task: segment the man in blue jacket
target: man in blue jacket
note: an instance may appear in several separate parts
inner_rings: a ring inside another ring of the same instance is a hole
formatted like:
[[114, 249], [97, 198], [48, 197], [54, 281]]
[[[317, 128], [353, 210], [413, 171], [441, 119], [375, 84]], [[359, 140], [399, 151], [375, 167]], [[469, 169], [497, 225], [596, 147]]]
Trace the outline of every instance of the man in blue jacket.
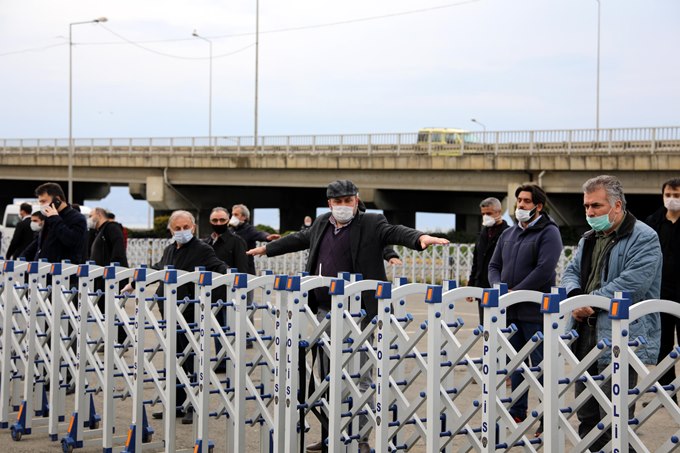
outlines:
[[[548, 293], [555, 284], [556, 268], [563, 246], [559, 230], [556, 224], [544, 211], [547, 200], [547, 193], [536, 184], [526, 184], [518, 187], [515, 192], [517, 207], [515, 214], [518, 223], [501, 234], [490, 262], [488, 275], [490, 284], [507, 283], [509, 291], [524, 290], [531, 290]], [[538, 303], [524, 302], [509, 307], [506, 317], [508, 324], [513, 323], [518, 328], [509, 341], [517, 352], [529, 341], [536, 332], [542, 331], [543, 320]], [[517, 399], [509, 411], [517, 423], [527, 418], [528, 391]], [[531, 366], [537, 366], [543, 361], [543, 348], [541, 344], [530, 355]], [[513, 391], [523, 382], [522, 373], [512, 373], [511, 380]], [[537, 436], [542, 433], [542, 428], [538, 427]]]
[[[656, 299], [660, 295], [662, 255], [657, 233], [626, 210], [626, 201], [621, 182], [614, 176], [602, 175], [586, 181], [583, 186], [586, 219], [591, 228], [581, 239], [574, 257], [567, 267], [561, 281], [570, 297], [582, 294], [590, 294], [613, 298], [615, 291], [626, 291], [632, 294], [632, 304], [647, 299]], [[572, 346], [575, 356], [580, 359], [590, 352], [602, 338], [611, 339], [611, 321], [608, 317], [608, 312], [588, 307], [583, 307], [573, 311], [569, 328], [577, 331], [579, 336]], [[648, 341], [635, 352], [644, 364], [656, 364], [659, 347], [660, 318], [657, 312], [642, 317], [630, 325], [630, 338], [642, 336]], [[586, 436], [607, 414], [591, 396], [577, 412], [580, 438]], [[609, 430], [602, 430], [602, 434], [589, 448], [594, 451], [602, 450], [611, 438]], [[588, 370], [592, 375], [599, 374], [607, 365], [610, 359], [605, 353], [600, 359], [597, 365]], [[629, 386], [634, 387], [638, 376], [631, 367], [629, 374]], [[585, 388], [584, 383], [576, 382], [576, 395], [580, 394]], [[603, 388], [609, 394], [609, 383]]]

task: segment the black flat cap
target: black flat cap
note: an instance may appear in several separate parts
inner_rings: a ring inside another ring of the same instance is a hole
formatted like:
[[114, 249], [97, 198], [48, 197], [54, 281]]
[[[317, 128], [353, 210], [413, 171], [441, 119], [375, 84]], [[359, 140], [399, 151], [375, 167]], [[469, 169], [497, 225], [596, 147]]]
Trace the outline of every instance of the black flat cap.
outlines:
[[327, 187], [327, 198], [338, 198], [340, 197], [357, 195], [358, 191], [357, 187], [349, 180], [337, 180], [330, 183]]

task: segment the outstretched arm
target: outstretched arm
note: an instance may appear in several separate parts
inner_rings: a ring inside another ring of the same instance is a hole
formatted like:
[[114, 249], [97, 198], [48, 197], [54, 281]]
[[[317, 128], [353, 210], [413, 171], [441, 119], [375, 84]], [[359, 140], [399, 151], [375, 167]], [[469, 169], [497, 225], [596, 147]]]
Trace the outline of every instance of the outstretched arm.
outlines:
[[256, 256], [266, 255], [266, 246], [262, 246], [251, 249], [247, 251], [246, 252], [247, 255]]
[[445, 238], [436, 237], [425, 234], [419, 237], [419, 241], [422, 249], [426, 249], [429, 245], [444, 245], [449, 244], [449, 240]]

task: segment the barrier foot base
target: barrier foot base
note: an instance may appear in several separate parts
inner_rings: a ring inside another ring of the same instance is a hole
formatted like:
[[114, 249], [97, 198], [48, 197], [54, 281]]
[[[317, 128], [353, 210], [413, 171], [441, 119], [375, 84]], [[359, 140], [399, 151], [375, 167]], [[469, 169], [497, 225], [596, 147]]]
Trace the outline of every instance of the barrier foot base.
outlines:
[[83, 440], [77, 440], [78, 420], [78, 413], [74, 412], [71, 418], [67, 435], [61, 439], [62, 451], [66, 453], [70, 453], [76, 448], [83, 448]]
[[[201, 452], [202, 450], [202, 443], [203, 443], [202, 439], [197, 439], [197, 440], [194, 447], [194, 452]], [[212, 441], [208, 441], [208, 451], [209, 453], [213, 453], [214, 449], [214, 442]]]

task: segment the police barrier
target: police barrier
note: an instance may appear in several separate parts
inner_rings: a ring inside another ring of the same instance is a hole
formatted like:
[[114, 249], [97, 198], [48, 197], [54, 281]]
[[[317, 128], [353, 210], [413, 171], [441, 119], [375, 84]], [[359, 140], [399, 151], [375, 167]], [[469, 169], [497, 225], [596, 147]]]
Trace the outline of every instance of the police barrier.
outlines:
[[[193, 409], [195, 451], [211, 451], [217, 438], [231, 451], [298, 451], [317, 423], [311, 415], [319, 420], [328, 451], [357, 451], [359, 443], [369, 440], [378, 451], [425, 449], [429, 451], [476, 450], [585, 451], [603, 429], [613, 433], [608, 449], [626, 452], [629, 442], [638, 451], [648, 450], [637, 433], [663, 409], [680, 425], [680, 413], [673, 399], [680, 379], [662, 387], [657, 381], [680, 357], [677, 348], [651, 371], [634, 354], [644, 338], [629, 339], [629, 324], [649, 313], [664, 312], [680, 318], [677, 302], [648, 300], [631, 306], [624, 293], [612, 300], [596, 296], [579, 296], [568, 299], [557, 289], [554, 294], [461, 287], [447, 281], [443, 286], [408, 283], [398, 278], [392, 283], [363, 280], [359, 275], [338, 277], [217, 274], [201, 271], [156, 270], [7, 261], [4, 265], [1, 282], [0, 426], [11, 429], [15, 441], [44, 427], [52, 440], [60, 435], [65, 452], [95, 443], [107, 451], [177, 451], [176, 389], [188, 393], [179, 410]], [[613, 339], [602, 341], [579, 362], [569, 347], [578, 334], [564, 331], [565, 317], [582, 305], [611, 311]], [[506, 325], [506, 308], [520, 302], [540, 303], [544, 318], [543, 330], [516, 351], [509, 342], [516, 328]], [[608, 412], [596, 429], [581, 438], [573, 427], [575, 412], [592, 395]], [[460, 304], [469, 297], [482, 299], [485, 326], [464, 326]], [[125, 427], [115, 427], [115, 403], [129, 398], [133, 401], [125, 443], [114, 435]], [[327, 288], [333, 300], [330, 312], [319, 317], [309, 306], [309, 293], [316, 288]], [[508, 408], [528, 391], [539, 398], [525, 420], [515, 421]], [[147, 408], [160, 406], [164, 415], [162, 436], [156, 435], [147, 418]], [[361, 294], [375, 292], [378, 316], [369, 320], [361, 307]], [[654, 399], [630, 420], [624, 409], [650, 393]], [[671, 451], [679, 446], [677, 425], [656, 451]], [[607, 354], [613, 363], [595, 376], [587, 373], [591, 365]], [[424, 319], [418, 326], [409, 310], [416, 299], [424, 301]], [[505, 376], [519, 372], [525, 380], [512, 392], [504, 386]], [[526, 363], [526, 359], [540, 346], [549, 351], [540, 365]], [[133, 295], [120, 295], [119, 284], [130, 277], [136, 282]], [[641, 376], [635, 388], [627, 389], [629, 365]], [[194, 295], [177, 301], [177, 288], [190, 284]], [[324, 356], [330, 360], [325, 375], [314, 369]], [[68, 401], [73, 410], [68, 428], [62, 424]], [[573, 398], [571, 389], [581, 381], [587, 390]], [[216, 301], [212, 295], [222, 287], [228, 296]], [[226, 429], [210, 424], [211, 419], [225, 419]], [[544, 427], [541, 437], [532, 436], [542, 418]], [[75, 391], [74, 400], [64, 396], [71, 383]], [[163, 296], [153, 294], [156, 283], [164, 286]], [[247, 303], [249, 291], [257, 292], [253, 306]], [[123, 329], [126, 339], [117, 343], [117, 329]], [[101, 314], [97, 303], [103, 296], [106, 309]], [[179, 365], [194, 361], [193, 372]], [[114, 345], [97, 355], [101, 344]], [[104, 289], [95, 289], [99, 278], [104, 281]], [[611, 395], [601, 386], [611, 382]], [[164, 317], [157, 310], [164, 303]], [[77, 276], [77, 288], [69, 287]]]

